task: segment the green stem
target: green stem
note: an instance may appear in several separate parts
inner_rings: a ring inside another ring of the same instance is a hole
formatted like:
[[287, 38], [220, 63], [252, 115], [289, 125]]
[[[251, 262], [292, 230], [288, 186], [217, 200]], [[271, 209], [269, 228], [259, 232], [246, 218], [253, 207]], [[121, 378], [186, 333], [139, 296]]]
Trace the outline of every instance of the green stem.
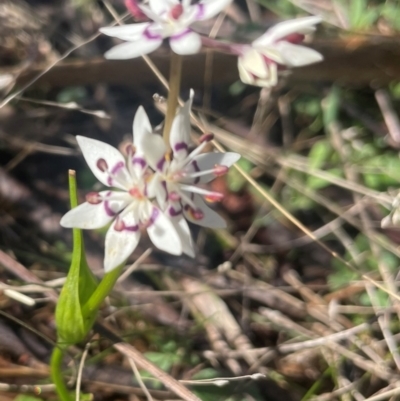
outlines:
[[173, 120], [175, 116], [178, 103], [179, 94], [180, 90], [181, 77], [182, 65], [182, 57], [172, 51], [170, 63], [169, 88], [169, 92], [167, 104], [167, 108], [164, 127], [163, 135], [165, 143], [169, 146], [169, 140], [170, 132]]
[[125, 264], [119, 266], [108, 273], [106, 273], [98, 285], [96, 289], [82, 308], [82, 316], [92, 316], [93, 312], [95, 314], [105, 299], [109, 294], [113, 288], [120, 275], [123, 268]]
[[62, 401], [73, 401], [64, 382], [61, 367], [64, 354], [64, 350], [57, 345], [53, 350], [51, 358], [51, 376], [52, 380], [56, 387], [57, 392], [61, 400]]

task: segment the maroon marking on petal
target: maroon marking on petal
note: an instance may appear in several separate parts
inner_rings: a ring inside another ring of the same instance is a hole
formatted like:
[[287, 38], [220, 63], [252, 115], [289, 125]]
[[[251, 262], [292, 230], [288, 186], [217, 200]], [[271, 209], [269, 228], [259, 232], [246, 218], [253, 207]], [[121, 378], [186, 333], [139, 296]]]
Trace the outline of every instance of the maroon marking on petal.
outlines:
[[163, 168], [166, 160], [164, 156], [163, 158], [158, 161], [156, 165], [157, 170], [162, 171], [163, 171]]
[[[194, 159], [191, 164], [194, 168], [197, 173], [198, 171], [199, 173], [200, 169], [196, 161]], [[194, 181], [195, 185], [196, 184], [200, 182], [200, 177], [196, 177]]]
[[120, 170], [125, 166], [125, 163], [121, 161], [119, 162], [112, 168], [111, 173], [112, 175], [116, 175], [119, 171]]
[[214, 134], [210, 133], [209, 134], [205, 134], [200, 137], [199, 142], [201, 143], [205, 142], [209, 142], [213, 140], [214, 138]]
[[168, 193], [167, 182], [165, 181], [161, 181], [161, 184], [163, 188], [165, 191], [165, 201], [169, 200], [168, 199], [168, 195], [169, 197]]
[[96, 192], [91, 192], [86, 195], [86, 200], [89, 204], [96, 205], [101, 203], [102, 202], [102, 198], [100, 194]]
[[104, 203], [104, 208], [106, 212], [107, 215], [111, 217], [113, 217], [117, 215], [118, 214], [114, 212], [111, 208], [108, 200], [107, 199]]
[[174, 151], [177, 152], [181, 150], [186, 150], [187, 153], [188, 149], [188, 144], [185, 142], [179, 142], [174, 145]]
[[175, 208], [171, 206], [168, 208], [168, 212], [170, 216], [174, 217], [178, 216], [182, 214], [182, 208], [178, 209], [175, 209]]
[[141, 157], [134, 157], [132, 160], [132, 164], [136, 164], [141, 165], [139, 166], [143, 169], [145, 168], [147, 164], [145, 160]]
[[187, 35], [188, 34], [192, 32], [192, 30], [188, 28], [185, 29], [177, 34], [171, 36], [170, 39], [173, 40], [180, 39]]
[[99, 170], [103, 172], [107, 171], [108, 169], [108, 165], [105, 159], [101, 158], [97, 160], [96, 165]]
[[139, 230], [139, 225], [135, 225], [129, 226], [125, 225], [124, 227], [124, 231], [126, 231], [135, 232]]
[[155, 207], [153, 207], [151, 216], [150, 217], [146, 225], [148, 227], [150, 227], [155, 222], [158, 217], [160, 213], [159, 209]]
[[158, 34], [154, 34], [150, 31], [151, 25], [147, 27], [143, 33], [143, 35], [146, 39], [151, 40], [157, 40], [162, 39], [162, 36]]
[[195, 14], [195, 19], [198, 20], [203, 18], [205, 13], [204, 6], [204, 4], [196, 4], [195, 6], [197, 9], [196, 16]]
[[182, 15], [184, 10], [182, 4], [176, 4], [170, 11], [170, 15], [173, 19], [178, 20], [181, 16]]

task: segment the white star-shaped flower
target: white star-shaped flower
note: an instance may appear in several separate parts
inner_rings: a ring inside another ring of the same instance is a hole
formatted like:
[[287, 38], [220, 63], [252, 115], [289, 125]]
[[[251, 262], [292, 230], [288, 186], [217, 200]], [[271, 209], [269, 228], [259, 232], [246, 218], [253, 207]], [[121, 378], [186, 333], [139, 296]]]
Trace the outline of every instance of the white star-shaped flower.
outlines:
[[[192, 91], [190, 98], [175, 116], [171, 129], [170, 138], [171, 153], [168, 149], [162, 137], [152, 133], [144, 140], [142, 146], [147, 156], [149, 165], [156, 173], [149, 184], [149, 192], [155, 196], [161, 208], [167, 212], [175, 226], [183, 227], [184, 231], [188, 230], [184, 217], [192, 223], [211, 228], [223, 228], [227, 225], [222, 218], [204, 202], [203, 198], [210, 201], [217, 201], [222, 199], [222, 194], [204, 188], [204, 184], [212, 181], [215, 177], [226, 173], [229, 167], [239, 159], [240, 155], [232, 152], [222, 153], [211, 152], [207, 153], [201, 153], [208, 142], [212, 139], [212, 135], [206, 135], [202, 137], [200, 145], [194, 148], [190, 136], [191, 129], [190, 122], [190, 112], [193, 95]], [[190, 248], [188, 244], [183, 248], [183, 252], [190, 254]]]
[[133, 125], [134, 143], [127, 147], [127, 157], [123, 156], [117, 149], [103, 142], [77, 135], [77, 140], [87, 164], [99, 181], [106, 186], [114, 189], [88, 194], [86, 202], [71, 210], [62, 217], [60, 224], [66, 228], [97, 229], [113, 222], [107, 232], [105, 240], [105, 249], [104, 268], [106, 272], [115, 268], [126, 260], [135, 249], [139, 241], [142, 229], [146, 229], [149, 236], [156, 247], [169, 253], [177, 255], [182, 254], [182, 241], [174, 225], [166, 214], [149, 199], [147, 185], [148, 164], [142, 146], [150, 136], [152, 129], [144, 109], [140, 107], [135, 116]]
[[264, 34], [249, 45], [242, 46], [241, 54], [238, 59], [238, 67], [241, 80], [247, 84], [265, 87], [272, 87], [276, 85], [278, 80], [278, 70], [290, 67], [299, 67], [314, 63], [323, 60], [323, 56], [316, 51], [307, 47], [299, 45], [304, 39], [304, 34], [315, 31], [315, 25], [321, 22], [321, 18], [316, 16], [308, 17], [290, 20], [279, 23], [272, 27]]
[[191, 6], [191, 0], [149, 0], [149, 6], [139, 5], [140, 9], [152, 22], [146, 22], [126, 25], [122, 26], [101, 28], [100, 31], [106, 35], [119, 38], [128, 42], [116, 46], [105, 53], [105, 57], [109, 59], [128, 59], [138, 57], [149, 53], [157, 49], [162, 43], [165, 38], [169, 38], [170, 46], [175, 53], [183, 55], [197, 53], [201, 47], [201, 39], [200, 35], [193, 31], [189, 26], [195, 22], [208, 19], [214, 16], [224, 9], [232, 0], [203, 0]]

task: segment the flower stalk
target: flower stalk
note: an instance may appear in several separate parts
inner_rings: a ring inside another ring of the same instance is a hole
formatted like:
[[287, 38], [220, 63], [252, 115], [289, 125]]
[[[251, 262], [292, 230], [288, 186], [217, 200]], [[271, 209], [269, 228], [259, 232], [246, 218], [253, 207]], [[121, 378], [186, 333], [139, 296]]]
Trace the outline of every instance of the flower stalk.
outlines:
[[61, 370], [62, 361], [65, 353], [65, 349], [58, 346], [56, 346], [53, 350], [51, 358], [50, 366], [51, 370], [51, 377], [54, 384], [55, 384], [57, 393], [61, 401], [73, 401], [64, 382], [63, 376]]
[[164, 140], [166, 144], [169, 144], [169, 139], [172, 123], [174, 119], [176, 112], [180, 90], [181, 77], [182, 67], [182, 57], [174, 52], [171, 52], [170, 66], [169, 81], [169, 91], [167, 103], [167, 108], [164, 126], [163, 135]]

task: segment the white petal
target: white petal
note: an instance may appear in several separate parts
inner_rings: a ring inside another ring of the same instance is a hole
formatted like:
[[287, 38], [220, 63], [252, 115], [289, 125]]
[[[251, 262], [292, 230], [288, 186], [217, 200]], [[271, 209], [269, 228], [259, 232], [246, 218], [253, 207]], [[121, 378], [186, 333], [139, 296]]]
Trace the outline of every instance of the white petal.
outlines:
[[152, 11], [157, 14], [160, 15], [165, 12], [170, 10], [169, 9], [174, 5], [179, 4], [179, 0], [149, 0], [149, 5]]
[[188, 29], [179, 33], [170, 37], [170, 45], [173, 51], [177, 54], [184, 55], [188, 55], [198, 53], [201, 47], [201, 37], [196, 33]]
[[[60, 225], [66, 228], [93, 229], [102, 228], [113, 220], [118, 213], [126, 207], [129, 202], [128, 195], [126, 200], [106, 200], [96, 205], [86, 202], [76, 207], [65, 214], [60, 221]], [[111, 194], [121, 195], [118, 192], [102, 191], [99, 196], [106, 197]], [[122, 192], [121, 196], [123, 196]]]
[[123, 43], [116, 46], [107, 51], [103, 56], [107, 59], [121, 59], [119, 60], [134, 58], [150, 53], [158, 48], [162, 43], [162, 38], [156, 38], [148, 39], [143, 36], [138, 41], [132, 42]]
[[307, 33], [311, 32], [315, 29], [315, 25], [321, 22], [321, 17], [316, 16], [294, 19], [282, 22], [277, 24], [271, 28], [263, 35], [254, 41], [253, 45], [257, 46], [261, 46], [273, 43], [280, 39], [284, 38], [289, 35], [293, 33]]
[[208, 19], [213, 17], [226, 8], [232, 1], [233, 0], [203, 0], [198, 3], [195, 7], [198, 7], [198, 15], [197, 20], [203, 20]]
[[247, 84], [254, 85], [262, 87], [272, 87], [276, 85], [278, 81], [278, 75], [277, 64], [273, 63], [274, 62], [264, 64], [264, 70], [259, 69], [257, 72], [263, 74], [259, 77], [247, 69], [247, 67], [252, 68], [254, 71], [254, 66], [252, 67], [248, 59], [245, 65], [242, 57], [240, 57], [238, 61], [238, 66], [240, 78], [243, 82]]
[[141, 140], [144, 136], [152, 133], [152, 128], [151, 124], [143, 106], [140, 106], [137, 111], [134, 118], [133, 125], [133, 142], [136, 148], [140, 147]]
[[162, 250], [171, 254], [178, 255], [182, 254], [182, 244], [181, 240], [172, 223], [168, 217], [159, 209], [153, 206], [153, 223], [147, 229], [148, 234], [151, 240], [156, 247]]
[[114, 217], [106, 214], [103, 204], [93, 205], [86, 202], [69, 211], [61, 218], [60, 223], [61, 226], [67, 228], [92, 229], [97, 229], [103, 227], [109, 223]]
[[168, 10], [168, 5], [166, 1], [164, 0], [149, 0], [149, 5], [152, 11], [157, 14], [160, 15], [164, 12]]
[[[93, 139], [81, 136], [77, 136], [76, 138], [85, 159], [89, 167], [98, 180], [107, 186], [116, 187], [122, 189], [127, 189], [127, 185], [129, 184], [129, 175], [125, 166], [125, 159], [121, 153], [115, 148], [103, 142]], [[104, 160], [108, 167], [108, 171], [101, 171], [98, 166], [99, 160]], [[110, 178], [109, 172], [115, 173], [115, 179]]]
[[165, 155], [167, 151], [166, 145], [163, 139], [160, 135], [154, 134], [149, 134], [142, 138], [140, 146], [143, 150], [146, 158], [146, 160], [153, 170], [163, 172], [166, 167], [166, 162]]
[[139, 39], [142, 35], [145, 30], [152, 24], [148, 22], [143, 23], [131, 24], [126, 25], [111, 27], [104, 27], [99, 29], [100, 32], [108, 36], [115, 37], [124, 40], [129, 41], [133, 41]]
[[[165, 207], [168, 199], [168, 195], [166, 187], [167, 183], [163, 182], [159, 174], [160, 173], [155, 173], [148, 183], [147, 186], [147, 196], [149, 199], [156, 198], [157, 202], [160, 207], [163, 211]], [[164, 183], [165, 185], [162, 184]]]
[[293, 44], [288, 42], [283, 41], [276, 44], [276, 45], [285, 61], [285, 64], [290, 67], [299, 67], [318, 62], [323, 60], [323, 56], [315, 50], [307, 47]]
[[220, 228], [225, 228], [226, 224], [225, 220], [217, 213], [206, 205], [206, 204], [200, 195], [195, 194], [193, 197], [193, 201], [198, 209], [203, 213], [203, 219], [194, 219], [189, 211], [184, 208], [184, 213], [186, 218], [193, 223], [204, 227], [215, 228], [213, 229]]
[[194, 93], [191, 89], [189, 99], [185, 103], [183, 107], [178, 112], [174, 119], [171, 127], [170, 138], [170, 145], [174, 155], [174, 160], [183, 160], [188, 154], [188, 148], [191, 143], [190, 131], [191, 132], [190, 118], [190, 114]]
[[195, 253], [193, 241], [189, 227], [184, 217], [180, 215], [179, 217], [171, 218], [171, 221], [174, 227], [180, 238], [182, 245], [182, 252], [189, 256], [193, 258], [195, 257]]
[[244, 55], [240, 57], [240, 63], [242, 68], [248, 72], [248, 73], [260, 78], [266, 78], [269, 74], [269, 67], [263, 55], [255, 49], [248, 50]]
[[[216, 153], [209, 153], [201, 154], [195, 157], [192, 163], [195, 163], [196, 167], [196, 171], [201, 171], [213, 169], [215, 165], [219, 165], [229, 167], [235, 163], [241, 158], [240, 154], [232, 152], [228, 152], [224, 153], [214, 152]], [[215, 178], [214, 174], [210, 173], [199, 177], [199, 183], [205, 183], [209, 182]], [[193, 167], [190, 171], [194, 171]]]
[[132, 208], [128, 208], [117, 218], [122, 219], [127, 228], [119, 231], [115, 230], [115, 225], [119, 223], [117, 219], [108, 230], [105, 239], [105, 251], [104, 268], [106, 272], [110, 271], [125, 262], [135, 249], [140, 239], [140, 231], [138, 226], [137, 228], [137, 216], [135, 212]]
[[244, 58], [240, 57], [238, 59], [238, 69], [240, 78], [242, 82], [246, 84], [253, 85], [255, 80], [255, 78], [253, 74], [252, 74], [244, 67], [243, 63], [243, 59]]

